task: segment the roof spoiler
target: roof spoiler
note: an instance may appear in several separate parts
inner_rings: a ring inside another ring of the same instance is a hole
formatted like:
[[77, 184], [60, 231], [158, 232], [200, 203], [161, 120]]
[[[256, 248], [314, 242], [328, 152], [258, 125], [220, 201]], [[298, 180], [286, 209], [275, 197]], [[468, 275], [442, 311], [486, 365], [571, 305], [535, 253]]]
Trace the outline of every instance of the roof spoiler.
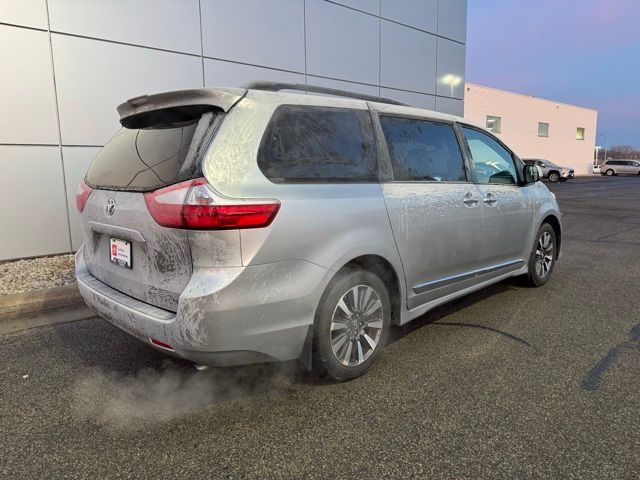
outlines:
[[174, 121], [183, 121], [200, 117], [205, 112], [219, 109], [226, 112], [246, 94], [246, 89], [224, 88], [203, 88], [168, 92], [151, 95], [144, 95], [132, 98], [123, 103], [117, 107], [121, 125], [126, 128], [142, 128], [160, 123], [162, 119], [166, 123], [170, 117]]

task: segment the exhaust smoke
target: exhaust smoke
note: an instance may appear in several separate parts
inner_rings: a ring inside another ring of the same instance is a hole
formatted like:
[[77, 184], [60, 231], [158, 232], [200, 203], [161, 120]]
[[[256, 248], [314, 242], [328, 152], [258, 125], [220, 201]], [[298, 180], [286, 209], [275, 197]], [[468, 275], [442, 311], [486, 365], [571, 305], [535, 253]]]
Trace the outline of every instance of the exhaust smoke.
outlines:
[[198, 371], [191, 366], [179, 369], [169, 361], [160, 369], [144, 369], [129, 376], [97, 369], [91, 370], [73, 386], [74, 411], [83, 421], [92, 421], [104, 426], [118, 429], [133, 430], [176, 419], [203, 411], [207, 408], [223, 402], [247, 397], [273, 390], [291, 387], [296, 367], [264, 364], [233, 368], [214, 368]]

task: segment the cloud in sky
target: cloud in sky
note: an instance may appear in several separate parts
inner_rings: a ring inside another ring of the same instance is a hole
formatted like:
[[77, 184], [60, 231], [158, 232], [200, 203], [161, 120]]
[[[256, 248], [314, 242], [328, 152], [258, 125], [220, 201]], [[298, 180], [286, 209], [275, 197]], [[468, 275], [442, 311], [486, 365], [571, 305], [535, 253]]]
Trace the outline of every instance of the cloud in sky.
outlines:
[[564, 102], [598, 109], [598, 131], [607, 135], [610, 144], [633, 144], [640, 147], [640, 92], [637, 86], [640, 75], [640, 35], [638, 31], [640, 20], [640, 0], [468, 0], [467, 81]]

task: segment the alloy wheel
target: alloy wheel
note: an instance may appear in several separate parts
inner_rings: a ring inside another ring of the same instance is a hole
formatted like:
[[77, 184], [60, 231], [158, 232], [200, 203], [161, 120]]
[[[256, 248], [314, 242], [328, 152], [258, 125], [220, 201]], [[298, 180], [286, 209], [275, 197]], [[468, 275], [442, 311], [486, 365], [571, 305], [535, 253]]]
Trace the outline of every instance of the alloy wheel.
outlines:
[[540, 236], [536, 245], [535, 260], [535, 268], [538, 278], [543, 279], [549, 274], [553, 263], [554, 247], [553, 241], [550, 233], [545, 231]]
[[365, 362], [378, 346], [383, 330], [383, 312], [382, 303], [379, 296], [371, 286], [361, 284], [353, 287], [342, 296], [334, 310], [331, 321], [330, 338], [332, 351], [338, 361], [345, 366], [357, 366]]

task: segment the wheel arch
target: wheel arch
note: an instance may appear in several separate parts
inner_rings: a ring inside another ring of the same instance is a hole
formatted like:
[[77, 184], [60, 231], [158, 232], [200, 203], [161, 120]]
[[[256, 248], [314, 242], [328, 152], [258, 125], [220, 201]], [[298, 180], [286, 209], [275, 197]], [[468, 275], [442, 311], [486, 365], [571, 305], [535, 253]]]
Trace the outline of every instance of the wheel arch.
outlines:
[[[392, 309], [391, 325], [400, 325], [403, 290], [399, 274], [391, 262], [383, 256], [376, 254], [363, 254], [344, 262], [342, 266], [334, 270], [331, 277], [324, 287], [324, 291], [316, 308], [316, 316], [319, 307], [324, 300], [327, 291], [334, 280], [344, 271], [350, 269], [360, 269], [369, 271], [375, 274], [387, 285]], [[306, 339], [300, 356], [298, 360], [299, 365], [306, 371], [312, 371], [313, 338], [314, 328], [312, 324], [308, 331]]]
[[377, 275], [387, 287], [392, 306], [392, 324], [396, 325], [400, 325], [400, 311], [402, 300], [402, 293], [399, 275], [392, 263], [380, 255], [372, 254], [367, 254], [356, 257], [343, 265], [343, 266], [336, 274], [344, 269], [353, 268], [365, 270], [369, 271]]
[[541, 223], [541, 224], [548, 223], [553, 229], [556, 237], [557, 243], [556, 255], [556, 259], [559, 258], [560, 253], [561, 249], [562, 235], [562, 230], [560, 221], [557, 216], [553, 214], [548, 214], [550, 215], [545, 216]]

